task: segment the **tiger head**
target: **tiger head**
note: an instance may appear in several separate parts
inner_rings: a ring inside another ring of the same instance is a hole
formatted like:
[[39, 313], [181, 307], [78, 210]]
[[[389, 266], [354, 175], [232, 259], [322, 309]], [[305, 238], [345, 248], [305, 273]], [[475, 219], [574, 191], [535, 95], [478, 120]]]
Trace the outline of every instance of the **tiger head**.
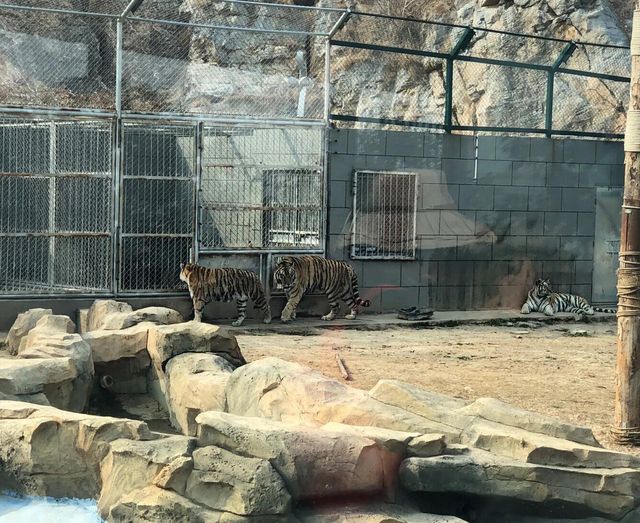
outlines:
[[180, 280], [186, 283], [189, 283], [189, 278], [192, 273], [196, 268], [196, 265], [194, 264], [189, 263], [185, 264], [181, 263], [180, 266], [180, 277], [179, 275]]
[[274, 273], [274, 282], [278, 288], [291, 285], [296, 281], [296, 272], [294, 266], [293, 258], [289, 256], [285, 256], [276, 265]]
[[544, 297], [549, 296], [552, 292], [550, 280], [546, 279], [538, 279], [535, 283], [534, 287], [536, 294], [540, 297]]

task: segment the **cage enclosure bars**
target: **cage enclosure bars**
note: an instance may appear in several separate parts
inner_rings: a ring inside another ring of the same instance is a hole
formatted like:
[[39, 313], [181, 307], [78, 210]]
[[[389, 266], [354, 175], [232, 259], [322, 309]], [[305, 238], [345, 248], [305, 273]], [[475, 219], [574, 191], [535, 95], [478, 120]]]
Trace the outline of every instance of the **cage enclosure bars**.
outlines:
[[545, 135], [549, 138], [553, 135], [553, 114], [554, 94], [555, 76], [560, 67], [570, 58], [577, 48], [575, 42], [571, 42], [566, 45], [561, 54], [554, 63], [552, 67], [548, 72], [547, 83], [546, 108], [545, 115]]
[[454, 65], [454, 61], [465, 49], [468, 46], [475, 34], [475, 31], [469, 27], [467, 27], [455, 46], [451, 53], [446, 60], [446, 76], [445, 99], [445, 129], [449, 134], [452, 129], [453, 99], [453, 87]]

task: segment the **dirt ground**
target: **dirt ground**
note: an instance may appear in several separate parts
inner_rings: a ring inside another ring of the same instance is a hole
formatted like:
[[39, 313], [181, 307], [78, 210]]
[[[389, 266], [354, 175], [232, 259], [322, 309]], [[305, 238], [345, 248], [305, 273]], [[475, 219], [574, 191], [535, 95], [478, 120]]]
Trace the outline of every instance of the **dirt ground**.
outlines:
[[525, 409], [560, 418], [578, 424], [592, 427], [597, 438], [604, 446], [640, 454], [640, 449], [633, 450], [613, 445], [607, 432], [613, 420], [616, 339], [614, 322], [600, 323], [542, 325], [534, 322], [523, 325], [505, 326], [463, 326], [451, 328], [418, 329], [398, 328], [382, 331], [328, 330], [319, 335], [302, 336], [277, 334], [239, 335], [238, 340], [247, 360], [252, 361], [265, 356], [274, 356], [311, 367], [330, 377], [341, 379], [334, 354], [338, 350], [352, 374], [351, 386], [369, 390], [380, 379], [398, 379], [426, 389], [468, 400], [484, 397], [493, 397]]

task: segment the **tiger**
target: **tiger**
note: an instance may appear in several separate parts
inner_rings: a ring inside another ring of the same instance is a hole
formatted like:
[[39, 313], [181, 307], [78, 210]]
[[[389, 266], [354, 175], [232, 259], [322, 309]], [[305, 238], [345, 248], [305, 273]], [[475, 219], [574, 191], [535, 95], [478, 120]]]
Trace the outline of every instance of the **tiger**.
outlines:
[[534, 312], [541, 312], [548, 316], [552, 316], [558, 312], [567, 312], [581, 314], [592, 315], [596, 312], [615, 313], [615, 309], [605, 309], [591, 306], [585, 298], [574, 294], [564, 293], [556, 293], [552, 291], [550, 279], [538, 279], [535, 283], [534, 287], [528, 292], [527, 299], [521, 309], [521, 314], [528, 314]]
[[329, 260], [319, 256], [307, 255], [303, 256], [285, 256], [277, 263], [274, 273], [274, 282], [283, 286], [287, 301], [286, 305], [282, 312], [281, 321], [285, 323], [290, 321], [296, 317], [296, 309], [304, 294], [309, 292], [320, 291], [327, 295], [330, 306], [330, 312], [320, 318], [325, 321], [334, 320], [339, 310], [339, 300], [345, 301], [349, 308], [349, 312], [344, 318], [349, 319], [355, 319], [357, 315], [357, 306], [370, 307], [370, 301], [359, 298], [357, 276], [352, 267], [346, 262], [334, 260]]
[[263, 287], [257, 274], [253, 271], [234, 268], [208, 268], [189, 263], [180, 265], [180, 280], [186, 283], [193, 301], [194, 315], [194, 321], [201, 322], [204, 306], [212, 300], [218, 301], [229, 302], [235, 299], [237, 303], [238, 318], [231, 324], [236, 327], [242, 325], [246, 315], [247, 302], [249, 298], [253, 301], [254, 307], [262, 310], [264, 316], [263, 320], [265, 324], [271, 323], [271, 314], [270, 307], [266, 299]]

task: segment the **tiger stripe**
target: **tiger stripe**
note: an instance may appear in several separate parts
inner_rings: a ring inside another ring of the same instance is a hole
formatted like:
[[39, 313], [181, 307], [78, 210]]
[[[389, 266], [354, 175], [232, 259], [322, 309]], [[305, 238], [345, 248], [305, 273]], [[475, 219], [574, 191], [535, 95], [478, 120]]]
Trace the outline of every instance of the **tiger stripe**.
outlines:
[[321, 317], [324, 320], [333, 320], [339, 311], [339, 301], [345, 301], [350, 311], [345, 317], [349, 319], [355, 319], [358, 306], [369, 307], [371, 302], [360, 298], [357, 277], [351, 266], [346, 262], [326, 259], [319, 256], [306, 255], [297, 257], [289, 256], [283, 257], [276, 266], [274, 273], [274, 281], [282, 284], [288, 301], [282, 313], [281, 320], [285, 322], [295, 319], [295, 311], [304, 294], [312, 292], [320, 292], [327, 295], [331, 309], [329, 313]]
[[251, 298], [255, 308], [260, 309], [264, 315], [264, 323], [270, 323], [271, 319], [270, 307], [266, 300], [263, 287], [257, 274], [253, 271], [234, 268], [209, 268], [194, 264], [181, 265], [180, 279], [187, 283], [193, 303], [194, 313], [194, 321], [202, 321], [202, 313], [204, 306], [212, 300], [226, 302], [237, 300], [238, 319], [231, 324], [237, 326], [241, 325], [246, 317], [247, 302]]
[[567, 293], [556, 293], [552, 291], [550, 280], [539, 279], [528, 293], [527, 298], [521, 309], [521, 313], [526, 314], [533, 312], [541, 312], [548, 316], [552, 316], [556, 313], [561, 312], [566, 312], [580, 314], [592, 315], [596, 312], [615, 313], [616, 309], [608, 309], [591, 306], [586, 299], [578, 295]]

